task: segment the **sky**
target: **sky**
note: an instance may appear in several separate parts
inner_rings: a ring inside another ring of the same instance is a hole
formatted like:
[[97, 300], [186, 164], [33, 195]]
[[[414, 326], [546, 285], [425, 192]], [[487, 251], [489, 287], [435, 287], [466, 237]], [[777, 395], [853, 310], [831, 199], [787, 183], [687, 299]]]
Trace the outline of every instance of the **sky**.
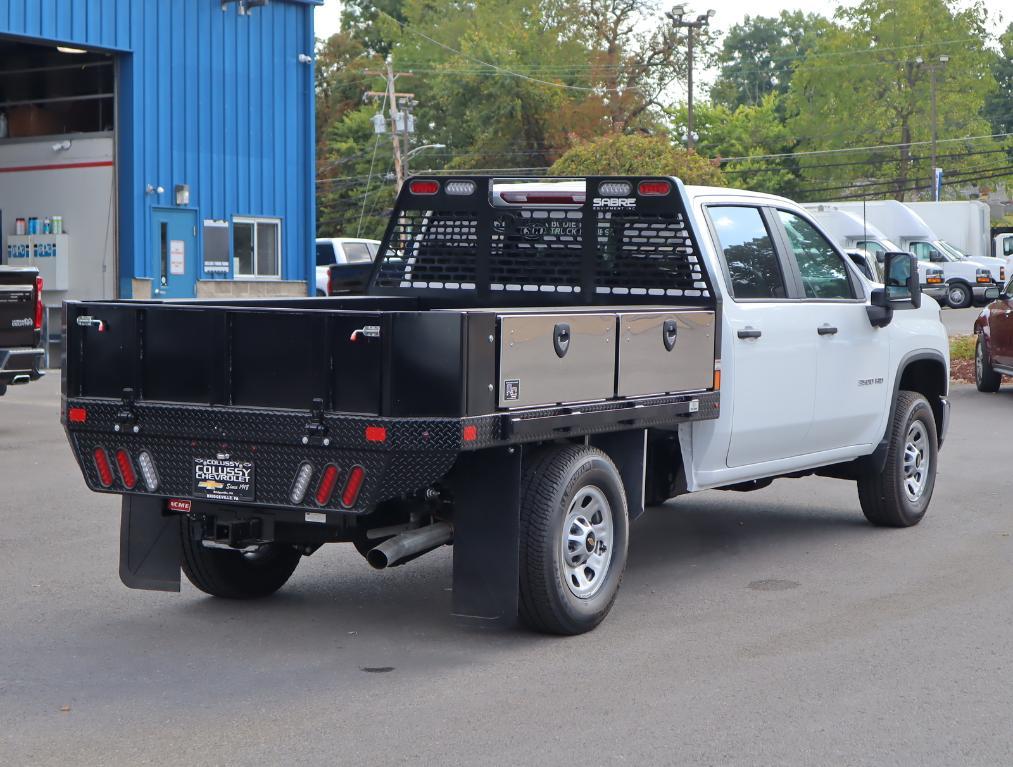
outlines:
[[[703, 11], [711, 7], [715, 8], [717, 12], [712, 23], [718, 29], [724, 31], [744, 18], [748, 14], [756, 15], [758, 8], [756, 0], [703, 0], [703, 2], [685, 2], [690, 12]], [[776, 15], [782, 10], [800, 10], [830, 15], [838, 5], [856, 5], [855, 0], [844, 3], [829, 2], [825, 0], [767, 0], [759, 10], [760, 14], [768, 16]], [[339, 30], [340, 0], [325, 0], [324, 5], [316, 10], [316, 37], [327, 37]], [[984, 0], [989, 13], [993, 33], [998, 35], [1013, 18], [1013, 8], [1010, 4], [1010, 0]], [[674, 5], [676, 0], [672, 1], [661, 5]], [[965, 6], [970, 3], [965, 0], [961, 4]]]

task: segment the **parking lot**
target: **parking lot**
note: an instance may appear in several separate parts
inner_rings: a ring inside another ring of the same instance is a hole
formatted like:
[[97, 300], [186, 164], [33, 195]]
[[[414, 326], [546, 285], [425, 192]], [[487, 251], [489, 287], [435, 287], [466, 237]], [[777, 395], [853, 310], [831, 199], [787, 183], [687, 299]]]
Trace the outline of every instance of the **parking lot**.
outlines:
[[646, 764], [1009, 764], [1013, 759], [1013, 662], [1010, 609], [1013, 592], [1013, 513], [1006, 499], [1013, 489], [1000, 431], [1013, 411], [1013, 387], [992, 397], [962, 385], [953, 391], [953, 419], [929, 516], [913, 530], [878, 530], [864, 523], [853, 484], [831, 480], [779, 480], [770, 489], [748, 494], [712, 492], [673, 501], [633, 525], [629, 566], [615, 611], [591, 634], [567, 639], [460, 628], [449, 616], [450, 549], [393, 570], [373, 573], [351, 546], [328, 546], [303, 563], [288, 586], [270, 601], [231, 604], [206, 597], [185, 583], [181, 595], [128, 591], [117, 580], [118, 498], [87, 492], [58, 422], [59, 374], [37, 384], [12, 390], [0, 403], [0, 580], [0, 764], [505, 764], [582, 762]]

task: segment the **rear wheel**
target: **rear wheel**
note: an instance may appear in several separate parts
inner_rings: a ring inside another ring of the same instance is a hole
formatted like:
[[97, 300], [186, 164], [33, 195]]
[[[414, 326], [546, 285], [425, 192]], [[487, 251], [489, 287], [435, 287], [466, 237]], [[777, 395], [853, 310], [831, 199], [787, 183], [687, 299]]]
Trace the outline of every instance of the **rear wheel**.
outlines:
[[6, 393], [7, 389], [7, 385], [5, 384], [0, 384], [0, 396], [2, 396]]
[[947, 296], [947, 303], [951, 308], [960, 309], [969, 307], [971, 305], [973, 296], [970, 288], [967, 284], [960, 282], [955, 282], [948, 285]]
[[926, 512], [934, 489], [938, 451], [938, 442], [934, 416], [927, 400], [921, 394], [902, 390], [898, 395], [896, 409], [890, 429], [890, 440], [885, 466], [881, 472], [868, 472], [858, 479], [858, 489], [861, 506], [866, 517], [873, 525], [893, 527], [908, 527], [919, 523]]
[[1002, 376], [993, 369], [984, 341], [983, 336], [979, 334], [976, 341], [975, 358], [975, 379], [977, 391], [993, 393], [999, 390], [1001, 384]]
[[205, 547], [201, 541], [192, 540], [189, 531], [189, 519], [181, 517], [182, 569], [189, 581], [198, 589], [213, 596], [232, 599], [251, 599], [269, 596], [282, 587], [290, 577], [301, 559], [301, 553], [291, 545], [272, 543], [262, 545], [249, 552]]
[[628, 536], [628, 518], [624, 489], [616, 467], [603, 451], [583, 446], [555, 446], [539, 453], [525, 466], [522, 486], [520, 528], [520, 617], [529, 627], [543, 632], [568, 635], [579, 634], [593, 629], [606, 617], [616, 598], [626, 563]]

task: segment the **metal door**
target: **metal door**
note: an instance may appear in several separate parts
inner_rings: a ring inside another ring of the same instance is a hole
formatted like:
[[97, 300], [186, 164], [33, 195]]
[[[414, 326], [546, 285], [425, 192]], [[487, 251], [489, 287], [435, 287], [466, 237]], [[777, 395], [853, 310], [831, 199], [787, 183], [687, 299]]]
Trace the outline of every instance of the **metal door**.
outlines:
[[197, 235], [196, 231], [197, 217], [195, 210], [153, 208], [151, 215], [154, 262], [153, 275], [153, 298], [193, 298], [196, 293], [197, 267]]

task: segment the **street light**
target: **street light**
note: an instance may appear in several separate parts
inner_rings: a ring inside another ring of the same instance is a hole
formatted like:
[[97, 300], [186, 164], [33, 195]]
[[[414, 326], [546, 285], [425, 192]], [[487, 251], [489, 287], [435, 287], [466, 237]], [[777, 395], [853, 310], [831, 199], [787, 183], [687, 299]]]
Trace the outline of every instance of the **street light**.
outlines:
[[927, 64], [921, 56], [916, 57], [915, 62], [919, 67], [924, 66], [928, 70], [930, 78], [931, 104], [931, 162], [933, 177], [933, 198], [938, 201], [940, 194], [939, 184], [936, 180], [939, 176], [939, 170], [937, 166], [937, 107], [936, 84], [936, 71], [945, 67], [949, 60], [949, 56], [944, 54], [939, 56], [935, 62]]
[[715, 14], [714, 10], [710, 9], [700, 15], [693, 21], [687, 21], [684, 17], [686, 13], [685, 5], [680, 3], [674, 6], [666, 15], [672, 22], [673, 26], [677, 29], [687, 29], [688, 71], [687, 83], [688, 97], [687, 130], [687, 149], [691, 151], [694, 147], [693, 122], [693, 31], [709, 26], [710, 20]]
[[409, 173], [409, 160], [417, 154], [424, 150], [432, 148], [445, 148], [445, 145], [441, 144], [429, 144], [417, 147], [405, 153], [403, 157], [403, 177], [408, 179]]

